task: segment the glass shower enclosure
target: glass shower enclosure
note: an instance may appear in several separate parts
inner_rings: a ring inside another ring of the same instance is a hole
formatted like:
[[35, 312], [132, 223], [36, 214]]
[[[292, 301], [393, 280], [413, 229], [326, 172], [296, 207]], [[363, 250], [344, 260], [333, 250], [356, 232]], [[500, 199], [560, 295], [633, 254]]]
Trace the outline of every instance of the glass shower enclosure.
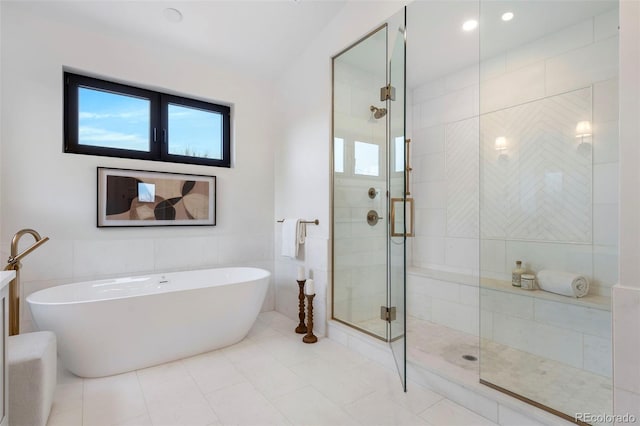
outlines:
[[332, 243], [332, 318], [389, 343], [404, 387], [406, 372], [405, 341], [405, 319], [406, 221], [412, 212], [406, 208], [405, 104], [405, 9], [385, 23], [333, 58]]
[[[572, 421], [584, 421], [584, 413], [612, 414], [611, 286], [617, 282], [618, 142], [617, 80], [618, 76], [618, 1], [480, 1], [479, 167], [480, 267], [480, 382]], [[519, 260], [528, 277], [525, 281], [512, 272]]]
[[[582, 413], [613, 413], [611, 314], [611, 287], [617, 282], [618, 248], [618, 0], [461, 0], [415, 2], [333, 58], [332, 245], [332, 318], [389, 343], [405, 385], [406, 361], [417, 378], [425, 371], [485, 394], [488, 386], [578, 424], [584, 424]], [[512, 283], [517, 260], [529, 277]], [[416, 201], [414, 230], [413, 197]], [[407, 18], [410, 34], [406, 44]], [[588, 290], [579, 285], [588, 280]]]

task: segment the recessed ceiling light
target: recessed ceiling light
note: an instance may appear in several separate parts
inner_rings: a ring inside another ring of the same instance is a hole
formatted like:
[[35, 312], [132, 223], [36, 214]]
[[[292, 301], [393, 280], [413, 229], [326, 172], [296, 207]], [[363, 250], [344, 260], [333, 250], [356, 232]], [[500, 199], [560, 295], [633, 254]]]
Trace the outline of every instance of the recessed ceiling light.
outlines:
[[462, 28], [465, 31], [471, 31], [478, 27], [478, 21], [474, 19], [471, 19], [464, 22]]
[[165, 8], [163, 12], [164, 17], [170, 22], [175, 23], [181, 22], [183, 20], [183, 16], [181, 12], [178, 10], [174, 8]]
[[504, 21], [509, 21], [513, 19], [514, 15], [514, 13], [512, 12], [506, 12], [502, 14], [501, 19]]

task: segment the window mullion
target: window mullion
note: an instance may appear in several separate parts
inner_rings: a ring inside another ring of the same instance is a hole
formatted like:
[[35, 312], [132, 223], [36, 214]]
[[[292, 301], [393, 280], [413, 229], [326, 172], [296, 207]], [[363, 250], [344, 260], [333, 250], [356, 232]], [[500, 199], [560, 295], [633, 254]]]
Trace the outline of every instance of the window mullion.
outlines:
[[164, 161], [167, 161], [167, 132], [168, 112], [166, 96], [162, 94], [156, 94], [156, 107], [154, 110], [156, 114], [157, 135], [157, 139], [155, 144], [157, 152], [157, 159]]

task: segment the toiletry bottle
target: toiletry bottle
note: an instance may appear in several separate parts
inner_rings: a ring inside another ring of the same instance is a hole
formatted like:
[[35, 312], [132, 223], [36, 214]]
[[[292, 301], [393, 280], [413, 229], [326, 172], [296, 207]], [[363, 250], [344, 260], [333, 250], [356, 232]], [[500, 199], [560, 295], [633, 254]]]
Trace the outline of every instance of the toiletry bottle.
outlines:
[[521, 278], [522, 274], [526, 272], [524, 268], [522, 268], [522, 261], [518, 260], [517, 262], [516, 260], [516, 267], [512, 272], [512, 286], [519, 287], [521, 287]]

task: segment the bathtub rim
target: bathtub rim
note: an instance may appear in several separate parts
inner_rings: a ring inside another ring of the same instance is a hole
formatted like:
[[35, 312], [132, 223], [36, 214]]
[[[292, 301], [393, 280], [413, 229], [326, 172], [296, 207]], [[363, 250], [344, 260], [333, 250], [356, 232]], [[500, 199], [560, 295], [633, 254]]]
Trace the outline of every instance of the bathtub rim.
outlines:
[[[247, 266], [230, 266], [226, 267], [222, 267], [166, 271], [149, 274], [132, 275], [81, 281], [57, 285], [36, 291], [27, 296], [25, 300], [28, 305], [57, 306], [104, 302], [132, 298], [150, 296], [166, 293], [191, 291], [211, 287], [235, 285], [268, 279], [273, 275], [272, 272], [264, 268]], [[37, 300], [38, 296], [42, 297], [45, 294], [63, 291], [72, 287], [81, 287], [89, 285], [104, 284], [118, 280], [131, 280], [143, 278], [148, 279], [159, 278], [165, 275], [205, 272], [215, 270], [234, 270], [251, 271], [259, 274], [242, 279], [236, 279], [226, 282], [217, 283], [213, 285], [183, 287], [177, 288], [163, 287], [162, 291], [158, 291], [135, 294], [122, 295], [114, 297], [104, 298], [96, 298], [85, 300], [47, 301]]]

